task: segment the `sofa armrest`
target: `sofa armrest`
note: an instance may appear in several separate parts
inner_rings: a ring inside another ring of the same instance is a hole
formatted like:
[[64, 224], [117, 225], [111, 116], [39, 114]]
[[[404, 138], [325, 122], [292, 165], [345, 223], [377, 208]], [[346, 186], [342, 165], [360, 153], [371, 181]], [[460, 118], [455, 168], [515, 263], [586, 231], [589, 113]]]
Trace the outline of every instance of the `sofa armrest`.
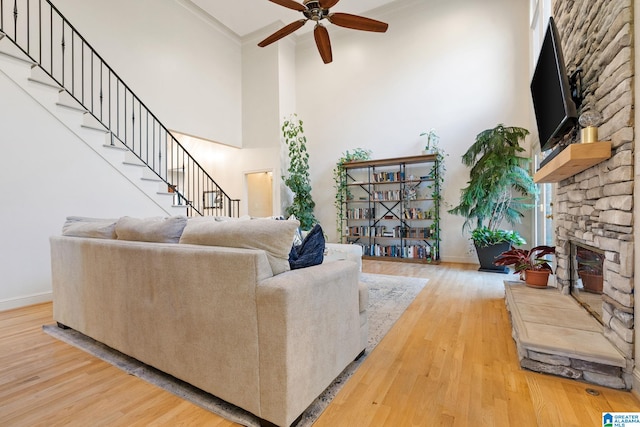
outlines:
[[358, 269], [355, 263], [348, 261], [337, 261], [302, 269], [290, 271], [261, 281], [257, 287], [260, 351], [261, 417], [279, 425], [290, 425], [363, 349], [361, 345], [359, 312]]

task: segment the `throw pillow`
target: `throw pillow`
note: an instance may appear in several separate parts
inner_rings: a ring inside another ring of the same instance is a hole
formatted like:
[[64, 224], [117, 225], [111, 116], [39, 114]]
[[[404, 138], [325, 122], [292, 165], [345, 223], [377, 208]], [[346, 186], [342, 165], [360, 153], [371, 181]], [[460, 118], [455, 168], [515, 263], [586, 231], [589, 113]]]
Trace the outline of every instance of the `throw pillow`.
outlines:
[[325, 245], [325, 240], [322, 228], [319, 224], [316, 224], [305, 237], [300, 245], [294, 245], [291, 249], [289, 257], [289, 263], [292, 270], [321, 264], [323, 262]]
[[[293, 246], [297, 246], [301, 244], [302, 244], [303, 238], [301, 229], [298, 227], [295, 232], [293, 242]], [[292, 213], [287, 220], [292, 221], [298, 221], [296, 217]], [[275, 219], [284, 220], [284, 217], [280, 217]]]
[[71, 216], [66, 219], [62, 232], [63, 236], [94, 238], [109, 239], [115, 239], [116, 237], [115, 231], [116, 221], [115, 219], [103, 219]]
[[125, 216], [119, 219], [116, 224], [116, 231], [117, 239], [121, 240], [151, 242], [164, 243], [178, 243], [184, 229], [187, 223], [187, 218], [184, 216], [176, 216], [164, 218], [159, 217], [149, 218], [134, 218]]
[[180, 239], [180, 244], [190, 244], [264, 250], [267, 255], [273, 274], [276, 275], [289, 270], [288, 257], [294, 232], [299, 225], [299, 221], [280, 221], [268, 219], [256, 219], [243, 221], [200, 221], [188, 223]]

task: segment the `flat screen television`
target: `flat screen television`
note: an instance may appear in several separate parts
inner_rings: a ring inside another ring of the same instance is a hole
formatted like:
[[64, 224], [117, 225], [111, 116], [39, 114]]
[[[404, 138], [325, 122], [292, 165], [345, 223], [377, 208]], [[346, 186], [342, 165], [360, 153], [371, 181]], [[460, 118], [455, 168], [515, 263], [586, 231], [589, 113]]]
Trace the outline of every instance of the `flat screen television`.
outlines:
[[542, 45], [540, 53], [530, 86], [541, 148], [542, 152], [552, 148], [577, 124], [577, 110], [576, 105], [572, 98], [569, 78], [564, 61], [558, 32], [554, 20], [550, 18]]

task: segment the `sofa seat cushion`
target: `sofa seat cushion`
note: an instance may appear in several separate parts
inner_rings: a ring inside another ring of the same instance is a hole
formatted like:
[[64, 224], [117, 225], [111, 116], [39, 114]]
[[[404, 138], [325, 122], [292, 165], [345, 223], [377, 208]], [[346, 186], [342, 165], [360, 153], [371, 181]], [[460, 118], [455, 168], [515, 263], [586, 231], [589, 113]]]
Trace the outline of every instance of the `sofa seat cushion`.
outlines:
[[299, 227], [299, 221], [281, 221], [269, 219], [253, 219], [255, 220], [226, 221], [204, 220], [188, 222], [180, 239], [180, 244], [191, 244], [265, 250], [274, 275], [290, 270], [289, 257], [295, 230]]
[[118, 240], [165, 243], [178, 243], [182, 233], [187, 223], [187, 216], [176, 216], [164, 218], [160, 217], [148, 218], [134, 218], [126, 216], [119, 219], [116, 224], [116, 234]]

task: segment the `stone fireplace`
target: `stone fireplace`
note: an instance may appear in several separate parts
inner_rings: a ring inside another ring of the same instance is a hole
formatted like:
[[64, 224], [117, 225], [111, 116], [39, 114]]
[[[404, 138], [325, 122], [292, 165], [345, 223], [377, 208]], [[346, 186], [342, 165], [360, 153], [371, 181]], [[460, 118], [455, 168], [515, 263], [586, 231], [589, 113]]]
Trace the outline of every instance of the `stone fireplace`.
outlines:
[[[554, 4], [554, 16], [558, 25], [567, 67], [572, 69], [580, 65], [583, 69], [584, 109], [594, 109], [602, 113], [604, 120], [599, 129], [599, 141], [612, 141], [612, 158], [556, 184], [553, 210], [556, 241], [556, 281], [558, 289], [564, 294], [573, 293], [578, 298], [589, 299], [590, 309], [603, 325], [604, 335], [627, 360], [626, 375], [630, 377], [634, 361], [634, 280], [633, 203], [634, 175], [633, 79], [634, 71], [632, 37], [633, 12], [630, 0], [612, 1], [575, 2], [571, 0], [556, 0]], [[602, 293], [589, 295], [580, 288], [584, 283], [579, 276], [579, 256], [583, 258], [582, 270], [586, 270], [584, 263], [589, 263], [585, 257], [597, 258], [601, 257]]]

